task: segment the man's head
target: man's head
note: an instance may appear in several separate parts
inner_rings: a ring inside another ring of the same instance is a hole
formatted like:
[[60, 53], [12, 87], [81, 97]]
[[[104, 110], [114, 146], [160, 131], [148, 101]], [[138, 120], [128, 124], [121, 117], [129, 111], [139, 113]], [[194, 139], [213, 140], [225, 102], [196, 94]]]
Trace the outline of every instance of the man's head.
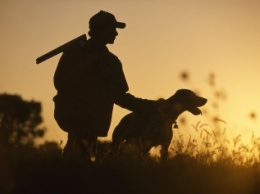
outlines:
[[116, 36], [118, 35], [116, 28], [121, 28], [121, 29], [125, 28], [126, 24], [122, 22], [118, 22], [113, 14], [103, 11], [101, 11], [99, 12], [90, 18], [89, 23], [89, 34], [92, 38], [94, 37], [100, 39], [106, 43], [107, 44], [108, 43], [113, 44]]

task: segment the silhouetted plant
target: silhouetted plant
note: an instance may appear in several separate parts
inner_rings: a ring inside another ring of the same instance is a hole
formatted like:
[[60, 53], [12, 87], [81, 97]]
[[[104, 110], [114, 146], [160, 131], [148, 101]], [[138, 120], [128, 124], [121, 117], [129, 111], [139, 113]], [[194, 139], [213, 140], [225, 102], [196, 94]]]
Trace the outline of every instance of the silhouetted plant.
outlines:
[[[260, 160], [260, 137], [257, 139], [252, 131], [251, 144], [246, 144], [241, 141], [241, 135], [232, 138], [228, 138], [226, 133], [227, 129], [227, 123], [221, 117], [221, 110], [220, 112], [221, 103], [226, 100], [227, 96], [226, 92], [222, 89], [219, 89], [216, 83], [216, 78], [215, 74], [210, 74], [207, 80], [207, 82], [213, 94], [206, 107], [208, 107], [204, 109], [204, 117], [208, 118], [208, 123], [203, 123], [199, 122], [196, 124], [191, 126], [197, 134], [198, 138], [190, 136], [188, 140], [184, 138], [180, 129], [174, 135], [170, 151], [171, 151], [173, 157], [180, 155], [188, 155], [194, 158], [200, 162], [204, 164], [211, 165], [216, 163], [220, 163], [224, 165], [255, 166], [259, 166]], [[180, 74], [181, 80], [186, 82], [191, 81], [190, 78], [189, 73], [185, 71]], [[254, 121], [257, 119], [257, 114], [253, 111], [249, 113], [249, 118]], [[182, 120], [186, 121], [186, 118], [182, 118]], [[194, 89], [195, 91], [199, 91], [198, 89]]]
[[29, 101], [23, 100], [20, 96], [16, 95], [1, 94], [0, 97], [0, 142], [2, 146], [7, 147], [18, 145], [22, 145], [33, 146], [35, 142], [35, 138], [39, 137], [43, 137], [45, 132], [45, 128], [38, 126], [42, 123], [41, 110], [41, 102]]
[[46, 141], [42, 144], [38, 146], [40, 147], [37, 148], [42, 155], [43, 157], [50, 158], [60, 158], [62, 153], [62, 149], [58, 143], [54, 141]]

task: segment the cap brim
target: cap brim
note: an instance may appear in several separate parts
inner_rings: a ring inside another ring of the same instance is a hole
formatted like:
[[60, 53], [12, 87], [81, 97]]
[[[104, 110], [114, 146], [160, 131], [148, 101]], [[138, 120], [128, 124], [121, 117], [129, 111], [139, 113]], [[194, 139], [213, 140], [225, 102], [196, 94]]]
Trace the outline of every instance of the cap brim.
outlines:
[[124, 29], [126, 26], [126, 24], [122, 22], [116, 22], [116, 28]]

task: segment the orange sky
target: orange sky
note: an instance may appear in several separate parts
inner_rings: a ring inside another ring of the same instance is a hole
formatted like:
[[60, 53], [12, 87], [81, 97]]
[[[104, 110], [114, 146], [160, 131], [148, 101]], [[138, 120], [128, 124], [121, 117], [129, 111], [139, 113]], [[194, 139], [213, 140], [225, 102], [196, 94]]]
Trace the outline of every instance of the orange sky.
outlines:
[[[119, 57], [123, 64], [131, 93], [139, 97], [154, 99], [161, 97], [167, 98], [179, 88], [199, 88], [202, 95], [209, 99], [209, 107], [212, 97], [210, 88], [206, 82], [208, 75], [213, 72], [216, 74], [218, 87], [226, 91], [228, 98], [221, 106], [221, 116], [227, 121], [229, 130], [232, 135], [242, 132], [246, 135], [250, 134], [250, 130], [260, 130], [259, 119], [253, 122], [249, 119], [248, 115], [252, 110], [259, 116], [260, 92], [258, 85], [260, 81], [260, 1], [246, 0], [158, 0], [148, 1], [126, 0], [122, 1], [116, 0], [107, 1], [103, 0], [74, 0], [52, 1], [48, 0], [42, 1], [28, 0], [24, 1], [14, 0], [7, 1], [3, 0], [0, 4], [0, 23], [1, 27], [0, 36], [1, 69], [0, 74], [0, 93], [20, 94], [27, 100], [34, 99], [43, 103], [43, 110], [44, 124], [49, 129], [46, 137], [55, 141], [65, 140], [66, 136], [58, 127], [53, 118], [53, 105], [52, 98], [55, 94], [52, 79], [59, 57], [53, 58], [39, 65], [35, 65], [35, 59], [41, 55], [70, 40], [80, 35], [88, 32], [88, 21], [90, 17], [101, 9], [114, 13], [117, 19], [127, 23], [127, 27], [123, 30], [118, 30], [119, 34], [114, 45], [110, 45], [109, 49]], [[127, 111], [120, 108], [115, 107], [110, 133], [116, 124]], [[185, 83], [180, 81], [179, 76], [184, 69], [190, 73], [192, 83]], [[197, 117], [195, 121], [203, 120], [203, 117]]]

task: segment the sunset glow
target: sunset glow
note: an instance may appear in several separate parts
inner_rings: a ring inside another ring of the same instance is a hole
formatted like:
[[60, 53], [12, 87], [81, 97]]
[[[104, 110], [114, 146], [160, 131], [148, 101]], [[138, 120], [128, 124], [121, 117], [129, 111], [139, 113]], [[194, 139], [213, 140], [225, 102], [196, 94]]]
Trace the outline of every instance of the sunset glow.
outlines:
[[[226, 122], [227, 133], [232, 139], [240, 133], [245, 141], [249, 141], [253, 130], [256, 136], [260, 134], [259, 108], [260, 104], [260, 91], [258, 85], [260, 81], [260, 1], [246, 0], [222, 0], [209, 0], [181, 1], [177, 0], [133, 1], [107, 1], [103, 0], [91, 1], [37, 1], [29, 0], [25, 1], [13, 0], [0, 2], [0, 21], [1, 25], [0, 38], [1, 67], [0, 74], [0, 93], [18, 94], [28, 100], [32, 99], [42, 102], [44, 123], [48, 130], [45, 138], [61, 142], [66, 140], [66, 134], [59, 129], [53, 117], [54, 105], [52, 99], [56, 92], [53, 85], [53, 75], [60, 55], [50, 59], [37, 66], [35, 62], [36, 58], [78, 36], [88, 33], [88, 19], [100, 10], [105, 10], [114, 14], [119, 21], [127, 22], [126, 28], [118, 31], [119, 35], [116, 39], [114, 45], [109, 45], [109, 49], [121, 60], [130, 89], [130, 93], [138, 97], [150, 99], [167, 98], [180, 88], [187, 88], [197, 91], [209, 100], [204, 110], [213, 111], [212, 106], [215, 101], [214, 91], [224, 91], [226, 99], [216, 99], [219, 104], [218, 116]], [[209, 122], [206, 114], [195, 118], [185, 113], [189, 126], [186, 135], [196, 135], [192, 127], [198, 122]], [[115, 107], [108, 139], [110, 139], [113, 128], [128, 111]], [[214, 90], [208, 81], [210, 73], [215, 75]], [[181, 76], [183, 72], [187, 72], [185, 79]]]

